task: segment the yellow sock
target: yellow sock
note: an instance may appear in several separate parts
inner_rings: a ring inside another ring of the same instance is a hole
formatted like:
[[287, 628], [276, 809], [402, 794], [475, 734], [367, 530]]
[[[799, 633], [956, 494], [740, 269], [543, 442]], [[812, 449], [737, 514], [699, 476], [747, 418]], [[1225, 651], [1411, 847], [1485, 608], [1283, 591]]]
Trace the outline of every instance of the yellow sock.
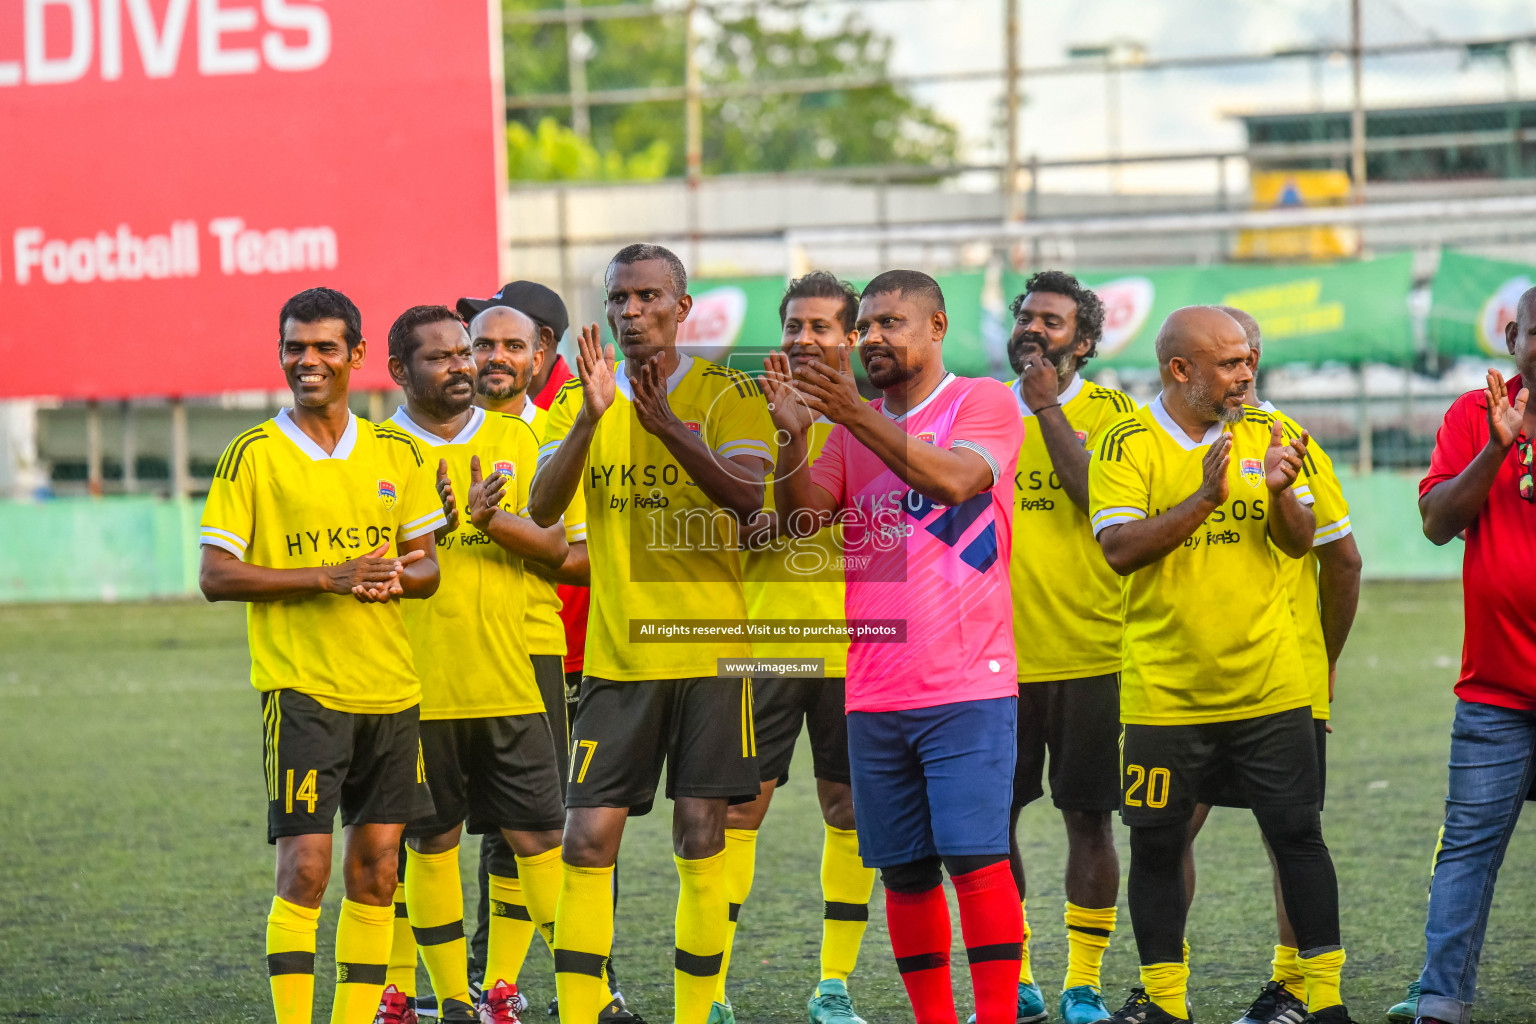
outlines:
[[484, 988], [489, 989], [502, 980], [515, 984], [531, 943], [534, 931], [531, 915], [525, 904], [520, 878], [511, 878], [490, 874], [488, 887], [489, 903], [489, 921]]
[[1069, 901], [1065, 905], [1065, 923], [1068, 931], [1069, 951], [1069, 964], [1063, 987], [1070, 988], [1085, 985], [1101, 988], [1101, 963], [1116, 923], [1116, 907], [1095, 909], [1079, 907]]
[[316, 938], [320, 909], [302, 907], [275, 896], [269, 913], [266, 936], [266, 952], [276, 1024], [309, 1024], [312, 1019]]
[[393, 936], [394, 911], [392, 906], [378, 907], [356, 903], [343, 898], [335, 946], [337, 981], [331, 1015], [331, 1024], [373, 1024], [384, 987]]
[[846, 980], [855, 968], [869, 914], [868, 907], [875, 878], [875, 870], [864, 866], [859, 854], [856, 831], [839, 829], [826, 825], [821, 867], [821, 882], [824, 899], [824, 918], [820, 961], [822, 979]]
[[1305, 980], [1309, 1013], [1328, 1007], [1339, 1005], [1343, 1002], [1341, 992], [1341, 976], [1346, 957], [1343, 947], [1324, 947], [1323, 951], [1308, 951], [1310, 955], [1298, 954], [1297, 963], [1300, 972]]
[[1272, 980], [1279, 983], [1287, 989], [1291, 995], [1299, 999], [1306, 999], [1306, 982], [1298, 964], [1298, 951], [1293, 947], [1275, 945], [1274, 952]]
[[722, 960], [716, 982], [714, 1001], [723, 1003], [727, 1001], [725, 986], [740, 910], [751, 890], [755, 871], [756, 842], [758, 834], [756, 830], [725, 829], [724, 882], [728, 908]]
[[415, 997], [417, 993], [416, 972], [418, 958], [416, 943], [409, 923], [406, 898], [406, 885], [402, 882], [397, 884], [394, 899], [394, 916], [391, 950], [385, 985], [394, 985], [399, 992], [409, 997]]
[[604, 977], [613, 939], [613, 866], [590, 868], [563, 864], [555, 927], [556, 945], [554, 952], [556, 985], [561, 1018], [576, 1024], [591, 1024], [611, 999]]
[[1021, 898], [1021, 915], [1023, 920], [1022, 949], [1019, 978], [1021, 984], [1032, 984], [1034, 980], [1032, 970], [1029, 945], [1031, 934], [1031, 930], [1027, 918], [1027, 899]]
[[723, 853], [695, 861], [674, 856], [680, 880], [680, 891], [676, 914], [675, 985], [675, 1024], [705, 1024], [710, 1013], [723, 960], [728, 910], [725, 862], [727, 855]]
[[459, 864], [459, 850], [457, 846], [449, 850], [429, 855], [408, 848], [406, 882], [409, 892], [409, 918], [414, 936], [441, 1007], [450, 999], [468, 1003], [467, 948], [463, 919], [463, 900]]
[[1144, 988], [1149, 998], [1167, 1013], [1182, 1020], [1188, 1020], [1187, 994], [1188, 966], [1182, 963], [1141, 964], [1140, 977]]
[[534, 923], [547, 945], [552, 949], [555, 917], [562, 876], [562, 847], [557, 847], [531, 858], [516, 857], [519, 873], [523, 883], [523, 894], [526, 905]]

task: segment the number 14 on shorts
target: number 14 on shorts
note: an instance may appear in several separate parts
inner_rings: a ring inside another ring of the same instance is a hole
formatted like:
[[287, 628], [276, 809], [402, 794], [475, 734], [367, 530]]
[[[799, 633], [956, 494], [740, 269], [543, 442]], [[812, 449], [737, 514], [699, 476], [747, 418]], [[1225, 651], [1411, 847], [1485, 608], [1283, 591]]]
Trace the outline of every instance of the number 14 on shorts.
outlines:
[[307, 812], [313, 814], [316, 810], [318, 795], [317, 772], [314, 768], [306, 773], [296, 791], [295, 786], [295, 770], [290, 768], [285, 772], [284, 805], [284, 813], [293, 813], [296, 799], [307, 804]]

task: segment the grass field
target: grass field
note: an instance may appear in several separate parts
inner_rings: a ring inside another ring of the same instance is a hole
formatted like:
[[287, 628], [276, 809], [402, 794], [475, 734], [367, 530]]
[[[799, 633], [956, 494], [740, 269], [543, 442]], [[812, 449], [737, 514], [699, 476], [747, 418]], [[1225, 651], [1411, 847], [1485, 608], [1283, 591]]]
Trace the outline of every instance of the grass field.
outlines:
[[[265, 842], [257, 699], [249, 688], [242, 610], [234, 605], [0, 606], [0, 1018], [57, 1021], [270, 1021], [261, 941], [271, 882], [271, 853]], [[1369, 585], [1340, 673], [1325, 829], [1338, 867], [1347, 951], [1346, 997], [1361, 1022], [1377, 1020], [1420, 966], [1429, 855], [1440, 817], [1461, 612], [1456, 585]], [[741, 1024], [799, 1022], [816, 969], [820, 900], [817, 880], [820, 829], [805, 756], [770, 814], [761, 839], [756, 888], [742, 915], [731, 990]], [[1202, 1022], [1234, 1020], [1266, 977], [1273, 936], [1268, 872], [1252, 820], [1238, 811], [1217, 811], [1199, 844], [1200, 889], [1188, 930], [1194, 952], [1192, 997]], [[654, 1022], [669, 1021], [674, 874], [663, 810], [631, 823], [622, 860], [617, 955], [630, 1002]], [[1525, 1002], [1536, 945], [1536, 849], [1529, 820], [1511, 846], [1484, 952], [1478, 1020], [1536, 1021], [1536, 1008]], [[1038, 804], [1024, 816], [1036, 968], [1052, 1006], [1066, 962], [1060, 881], [1064, 852], [1056, 813]], [[877, 894], [863, 960], [851, 988], [870, 1024], [911, 1020], [891, 959]], [[1135, 957], [1122, 897], [1121, 924], [1106, 961], [1105, 980], [1113, 1004], [1135, 980]], [[339, 880], [328, 899], [320, 934], [319, 1021], [324, 1019]], [[521, 979], [538, 1006], [553, 993], [549, 960], [539, 951]], [[962, 967], [956, 988], [969, 992]]]

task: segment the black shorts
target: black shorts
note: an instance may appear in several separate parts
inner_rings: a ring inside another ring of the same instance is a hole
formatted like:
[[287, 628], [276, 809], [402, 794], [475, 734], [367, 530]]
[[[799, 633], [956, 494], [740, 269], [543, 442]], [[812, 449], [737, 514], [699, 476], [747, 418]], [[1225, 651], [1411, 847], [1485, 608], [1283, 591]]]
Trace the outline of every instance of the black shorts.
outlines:
[[760, 677], [752, 680], [754, 721], [757, 741], [759, 774], [762, 782], [774, 781], [781, 786], [789, 780], [789, 769], [803, 722], [809, 734], [812, 750], [814, 778], [846, 785], [851, 783], [848, 748], [844, 678], [802, 678]]
[[1122, 743], [1122, 820], [1129, 826], [1154, 826], [1188, 821], [1203, 792], [1224, 776], [1230, 779], [1249, 806], [1317, 805], [1320, 797], [1316, 744], [1310, 706], [1249, 719], [1196, 725], [1124, 725]]
[[[1247, 809], [1251, 806], [1240, 791], [1230, 773], [1219, 777], [1207, 778], [1205, 786], [1198, 792], [1198, 803], [1215, 806]], [[1326, 756], [1327, 720], [1313, 718], [1315, 736], [1318, 777], [1318, 807], [1321, 812], [1325, 801], [1327, 765]]]
[[329, 709], [309, 696], [290, 688], [260, 694], [264, 727], [263, 757], [268, 799], [268, 842], [274, 844], [279, 837], [312, 834], [331, 834], [338, 809], [344, 825], [405, 823], [432, 813], [433, 801], [426, 785], [419, 734], [419, 705], [391, 714], [358, 714]]
[[567, 807], [627, 807], [634, 816], [651, 810], [664, 763], [667, 768], [666, 797], [724, 797], [735, 803], [756, 799], [759, 784], [749, 680], [712, 677], [643, 681], [612, 681], [590, 676], [584, 679], [573, 725], [572, 759], [566, 798]]
[[483, 834], [501, 829], [520, 831], [560, 830], [564, 823], [560, 778], [556, 765], [556, 747], [547, 717], [543, 712], [495, 717], [430, 720], [420, 723], [423, 758], [435, 812], [409, 823], [405, 835], [415, 838], [441, 834], [464, 824], [469, 834]]
[[1120, 734], [1118, 674], [1071, 679], [1019, 684], [1017, 763], [1014, 778], [1013, 808], [1021, 808], [1044, 795], [1043, 777], [1048, 773], [1053, 805], [1062, 810], [1110, 812], [1120, 807], [1120, 771], [1118, 747]]
[[562, 781], [567, 777], [569, 766], [569, 725], [566, 701], [566, 681], [563, 666], [563, 657], [556, 655], [530, 655], [535, 678], [555, 741], [559, 777]]

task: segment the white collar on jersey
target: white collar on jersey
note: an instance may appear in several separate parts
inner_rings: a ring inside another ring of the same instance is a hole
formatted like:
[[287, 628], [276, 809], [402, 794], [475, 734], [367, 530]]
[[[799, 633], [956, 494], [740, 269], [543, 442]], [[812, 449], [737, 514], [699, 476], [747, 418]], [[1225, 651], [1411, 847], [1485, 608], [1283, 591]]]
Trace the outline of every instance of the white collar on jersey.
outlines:
[[1277, 413], [1278, 410], [1273, 403], [1266, 400], [1267, 401], [1262, 401], [1259, 407], [1261, 411], [1272, 413]]
[[404, 405], [398, 407], [395, 413], [390, 417], [390, 421], [429, 447], [435, 447], [452, 444], [463, 444], [471, 441], [486, 420], [485, 409], [473, 406], [471, 415], [466, 424], [454, 438], [447, 440], [420, 427], [409, 415]]
[[531, 426], [538, 410], [531, 396], [525, 395], [524, 405], [522, 409], [516, 416]]
[[358, 434], [357, 417], [349, 411], [348, 425], [332, 453], [327, 453], [306, 434], [292, 418], [290, 409], [284, 407], [273, 418], [277, 426], [300, 450], [314, 461], [333, 459], [344, 460], [348, 459], [356, 444]]
[[[677, 386], [690, 369], [693, 359], [689, 354], [678, 352], [678, 365], [672, 373], [666, 378], [666, 390], [669, 395]], [[617, 389], [626, 399], [633, 401], [633, 389], [630, 377], [622, 364], [616, 368], [617, 379], [616, 383]]]
[[[1058, 404], [1064, 406], [1076, 398], [1084, 386], [1084, 380], [1080, 374], [1074, 373], [1072, 381], [1065, 390], [1058, 396]], [[1035, 415], [1022, 397], [1022, 379], [1016, 379], [1011, 386], [1023, 416]]]
[[1191, 440], [1185, 430], [1174, 421], [1165, 408], [1161, 391], [1148, 407], [1156, 423], [1176, 442], [1186, 451], [1209, 445], [1219, 438], [1223, 430], [1223, 425], [1220, 421], [1212, 425], [1200, 441]]
[[935, 400], [948, 385], [956, 379], [954, 374], [947, 372], [932, 392], [916, 406], [899, 415], [894, 414], [887, 410], [882, 400], [881, 411], [889, 418], [899, 423], [909, 416], [916, 414]]

